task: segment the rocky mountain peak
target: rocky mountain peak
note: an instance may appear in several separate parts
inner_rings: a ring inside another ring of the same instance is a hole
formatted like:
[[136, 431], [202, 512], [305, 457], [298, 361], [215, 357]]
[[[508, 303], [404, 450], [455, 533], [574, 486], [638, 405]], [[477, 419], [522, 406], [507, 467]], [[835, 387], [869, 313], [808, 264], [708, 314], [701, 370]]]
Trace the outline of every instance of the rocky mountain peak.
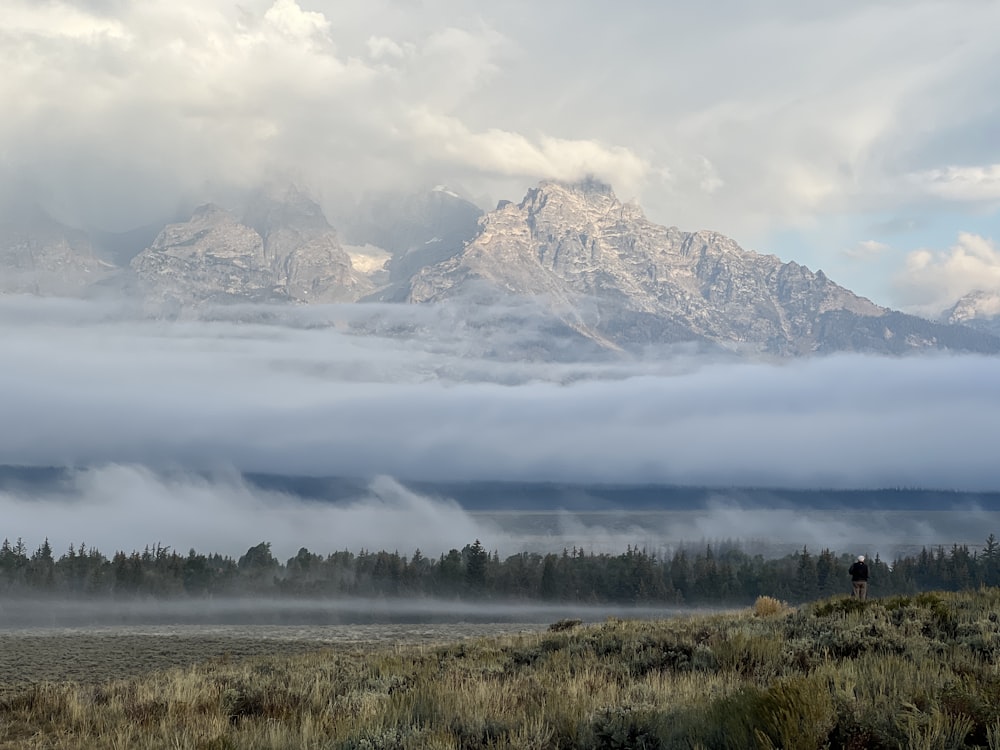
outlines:
[[943, 313], [942, 318], [949, 323], [966, 323], [973, 320], [1000, 316], [1000, 291], [974, 290], [961, 298]]
[[0, 219], [0, 292], [28, 293], [42, 295], [77, 295], [106, 278], [113, 271], [109, 264], [100, 260], [86, 234], [60, 223], [34, 202], [27, 202]]
[[999, 343], [969, 332], [958, 333], [922, 320], [886, 310], [798, 264], [745, 250], [731, 239], [713, 231], [688, 232], [651, 223], [637, 206], [621, 203], [608, 185], [589, 179], [581, 183], [543, 182], [528, 192], [520, 203], [502, 203], [480, 221], [480, 232], [456, 256], [424, 268], [411, 278], [408, 301], [432, 302], [493, 288], [500, 293], [546, 299], [553, 313], [565, 325], [598, 343], [622, 347], [687, 341], [709, 343], [729, 349], [787, 355], [842, 350], [901, 352], [922, 347], [996, 348]]
[[559, 226], [566, 227], [583, 224], [594, 225], [609, 222], [632, 221], [644, 221], [645, 217], [641, 209], [633, 204], [624, 204], [618, 199], [610, 185], [590, 178], [577, 182], [543, 181], [535, 188], [528, 190], [525, 196], [516, 206], [519, 211], [525, 212], [534, 227], [543, 226], [550, 229]]
[[537, 210], [550, 204], [560, 205], [564, 204], [576, 208], [590, 207], [604, 210], [621, 205], [610, 185], [591, 179], [578, 182], [566, 182], [550, 180], [540, 182], [537, 187], [529, 189], [519, 205], [521, 209]]
[[292, 187], [277, 191], [261, 191], [252, 198], [242, 220], [233, 213], [215, 204], [199, 206], [188, 221], [166, 226], [150, 247], [132, 259], [131, 267], [145, 295], [151, 299], [185, 305], [246, 299], [328, 302], [353, 301], [371, 290], [370, 284], [364, 276], [354, 273], [349, 256], [340, 245], [337, 236], [317, 203], [296, 188]]
[[[636, 204], [620, 201], [609, 184], [590, 178], [575, 182], [543, 181], [517, 202], [503, 201], [487, 214], [443, 184], [417, 193], [370, 196], [336, 222], [351, 243], [345, 248], [318, 203], [294, 185], [258, 191], [237, 214], [212, 202], [198, 207], [187, 219], [151, 229], [123, 258], [129, 269], [120, 275], [150, 302], [166, 311], [209, 303], [246, 301], [347, 302], [362, 300], [421, 303], [470, 300], [490, 311], [493, 301], [524, 303], [549, 317], [532, 329], [605, 351], [686, 342], [740, 352], [788, 356], [835, 351], [908, 352], [918, 349], [939, 348], [997, 353], [1000, 349], [1000, 294], [979, 292], [962, 299], [937, 324], [883, 308], [801, 265], [743, 249], [734, 240], [712, 231], [689, 232], [652, 223]], [[80, 293], [100, 283], [102, 292], [119, 283], [111, 266], [96, 255], [87, 235], [27, 210], [0, 222], [0, 290], [45, 294]]]
[[245, 255], [252, 256], [259, 251], [262, 243], [256, 232], [242, 224], [234, 213], [214, 203], [207, 203], [197, 207], [188, 221], [170, 224], [162, 230], [154, 241], [151, 249], [162, 252], [169, 252], [181, 255], [193, 255], [205, 251], [217, 256]]
[[1000, 291], [976, 290], [963, 296], [952, 306], [944, 311], [940, 318], [943, 323], [967, 325], [1000, 336]]
[[616, 200], [613, 188], [610, 184], [599, 179], [591, 174], [581, 179], [573, 181], [555, 180], [544, 180], [539, 183], [539, 189], [546, 190], [554, 188], [577, 194], [597, 197], [602, 196]]

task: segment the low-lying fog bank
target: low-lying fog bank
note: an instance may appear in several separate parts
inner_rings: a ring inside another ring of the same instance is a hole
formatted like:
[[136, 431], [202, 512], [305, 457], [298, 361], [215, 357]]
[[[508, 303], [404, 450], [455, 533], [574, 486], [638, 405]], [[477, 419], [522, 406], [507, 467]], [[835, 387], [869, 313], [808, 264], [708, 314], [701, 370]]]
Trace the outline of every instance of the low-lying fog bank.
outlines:
[[894, 358], [859, 355], [816, 357], [779, 363], [739, 360], [680, 347], [555, 362], [543, 356], [498, 356], [505, 338], [520, 342], [526, 334], [521, 316], [504, 331], [465, 325], [464, 311], [408, 305], [361, 305], [225, 309], [227, 316], [208, 320], [147, 320], [107, 303], [0, 297], [0, 334], [5, 346], [0, 378], [0, 463], [40, 466], [127, 464], [196, 470], [230, 466], [239, 471], [315, 476], [392, 476], [416, 481], [489, 479], [810, 488], [925, 487], [989, 491], [1000, 488], [995, 446], [1000, 438], [1000, 358], [951, 355]]
[[944, 510], [931, 510], [748, 508], [722, 498], [699, 510], [568, 512], [477, 512], [470, 515], [486, 527], [493, 525], [501, 530], [502, 547], [528, 550], [543, 554], [574, 547], [598, 553], [617, 554], [630, 545], [667, 558], [678, 550], [703, 551], [708, 544], [717, 550], [734, 548], [751, 555], [760, 555], [769, 559], [788, 555], [805, 548], [814, 553], [827, 548], [837, 554], [878, 554], [887, 561], [941, 546], [966, 545], [975, 551], [981, 548], [991, 532], [1000, 538], [1000, 510], [985, 509], [972, 505]]
[[0, 629], [81, 628], [188, 625], [218, 626], [269, 625], [305, 626], [382, 624], [419, 625], [528, 623], [545, 624], [564, 619], [577, 619], [587, 622], [597, 622], [613, 617], [632, 619], [660, 618], [726, 609], [704, 607], [561, 604], [538, 604], [466, 601], [435, 599], [378, 598], [298, 599], [220, 598], [153, 601], [117, 601], [101, 599], [4, 599], [0, 605]]
[[[796, 505], [776, 495], [773, 508], [764, 506], [760, 493], [748, 503], [744, 492], [714, 492], [702, 507], [685, 509], [517, 510], [494, 509], [471, 512], [449, 496], [421, 493], [390, 477], [378, 477], [337, 502], [299, 496], [258, 487], [232, 471], [206, 475], [183, 471], [159, 472], [142, 466], [117, 464], [71, 471], [57, 481], [35, 485], [13, 483], [0, 488], [0, 539], [23, 540], [29, 555], [47, 538], [56, 559], [81, 542], [107, 556], [161, 545], [185, 555], [189, 550], [237, 558], [262, 541], [269, 542], [272, 553], [283, 563], [304, 547], [315, 554], [388, 550], [410, 557], [418, 549], [432, 559], [479, 539], [487, 550], [503, 557], [525, 551], [558, 554], [573, 547], [597, 554], [619, 554], [631, 545], [663, 557], [681, 548], [724, 544], [767, 557], [778, 557], [806, 547], [815, 552], [827, 548], [837, 553], [878, 553], [886, 560], [931, 546], [963, 544], [979, 549], [991, 532], [1000, 537], [1000, 510], [962, 501], [962, 495], [942, 493], [942, 509], [914, 508], [891, 509], [866, 507], [816, 508]], [[575, 493], [587, 493], [581, 484]]]

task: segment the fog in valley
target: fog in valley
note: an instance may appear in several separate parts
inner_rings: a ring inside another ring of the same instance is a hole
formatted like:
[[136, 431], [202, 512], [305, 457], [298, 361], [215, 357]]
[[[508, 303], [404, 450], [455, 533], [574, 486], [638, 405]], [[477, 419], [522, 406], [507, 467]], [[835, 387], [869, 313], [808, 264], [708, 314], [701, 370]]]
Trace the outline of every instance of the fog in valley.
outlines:
[[575, 547], [596, 553], [617, 554], [632, 545], [665, 556], [684, 546], [735, 545], [748, 552], [774, 556], [800, 549], [879, 550], [886, 556], [911, 553], [925, 545], [964, 543], [979, 545], [991, 529], [1000, 534], [1000, 510], [966, 507], [931, 510], [876, 510], [740, 507], [738, 493], [716, 492], [707, 507], [697, 509], [512, 511], [468, 511], [448, 497], [430, 497], [414, 492], [390, 477], [375, 477], [365, 492], [330, 502], [261, 490], [232, 473], [206, 476], [180, 472], [158, 473], [136, 465], [110, 465], [76, 472], [68, 483], [40, 491], [11, 487], [0, 494], [0, 512], [7, 538], [22, 537], [31, 549], [47, 537], [57, 555], [82, 542], [107, 554], [163, 544], [185, 554], [189, 549], [238, 557], [261, 540], [269, 541], [274, 555], [283, 562], [303, 547], [324, 555], [335, 551], [386, 550], [409, 556], [417, 549], [432, 557], [480, 539], [489, 550], [505, 556], [524, 551], [547, 553]]
[[491, 479], [807, 487], [924, 487], [981, 491], [999, 486], [996, 458], [999, 360], [969, 356], [873, 357], [846, 355], [773, 363], [736, 361], [687, 349], [554, 363], [495, 351], [504, 339], [515, 340], [532, 324], [530, 316], [507, 323], [499, 313], [486, 331], [463, 320], [461, 309], [363, 305], [337, 307], [234, 309], [213, 320], [141, 320], [102, 304], [0, 297], [3, 347], [0, 453], [6, 464], [96, 466], [120, 462], [160, 469], [236, 470], [290, 474], [437, 479]]
[[[521, 349], [546, 323], [530, 303], [503, 308], [383, 306], [230, 307], [179, 320], [150, 319], [125, 304], [0, 296], [4, 365], [0, 372], [0, 455], [7, 466], [71, 468], [57, 483], [8, 482], [0, 490], [0, 535], [33, 547], [48, 537], [56, 555], [80, 541], [107, 554], [155, 544], [237, 556], [264, 539], [282, 561], [302, 547], [323, 554], [338, 550], [383, 549], [434, 556], [477, 540], [502, 555], [573, 547], [616, 553], [633, 544], [662, 553], [684, 542], [729, 540], [774, 553], [809, 545], [847, 551], [862, 545], [885, 553], [924, 544], [975, 542], [1000, 526], [992, 509], [973, 506], [899, 514], [910, 509], [807, 510], [776, 502], [772, 508], [744, 507], [736, 487], [835, 488], [921, 488], [978, 491], [1000, 488], [997, 461], [1000, 360], [967, 356], [927, 356], [895, 359], [847, 355], [779, 363], [746, 361], [684, 347], [672, 350], [597, 354], [586, 343], [564, 341], [556, 362]], [[718, 488], [704, 507], [549, 512], [534, 517], [522, 507], [462, 509], [453, 497], [411, 489], [416, 480], [463, 480], [692, 485]], [[358, 478], [358, 491], [336, 498], [305, 498], [246, 482], [248, 472]]]
[[[26, 600], [0, 610], [0, 628], [14, 627], [63, 629], [77, 627], [129, 628], [129, 633], [142, 626], [172, 626], [179, 629], [199, 627], [204, 634], [212, 626], [218, 626], [223, 632], [236, 626], [282, 626], [297, 625], [311, 629], [313, 633], [294, 633], [293, 637], [316, 638], [314, 629], [385, 624], [402, 625], [424, 625], [547, 624], [563, 619], [576, 619], [597, 623], [613, 616], [645, 619], [700, 612], [721, 611], [722, 607], [643, 606], [443, 600], [432, 598], [407, 599], [337, 598], [272, 600], [236, 597], [194, 601], [176, 600], [156, 601], [144, 600], [111, 602], [103, 601]], [[466, 634], [460, 628], [453, 631], [453, 636]], [[175, 634], [168, 629], [163, 635]]]

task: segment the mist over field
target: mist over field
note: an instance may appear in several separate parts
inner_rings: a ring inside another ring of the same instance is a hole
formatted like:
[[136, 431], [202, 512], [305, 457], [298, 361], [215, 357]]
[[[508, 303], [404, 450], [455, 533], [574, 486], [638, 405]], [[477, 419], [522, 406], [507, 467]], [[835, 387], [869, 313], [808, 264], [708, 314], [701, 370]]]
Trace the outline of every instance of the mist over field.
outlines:
[[[659, 547], [683, 539], [765, 538], [777, 544], [850, 545], [858, 540], [859, 526], [847, 516], [805, 517], [792, 508], [749, 510], [726, 487], [857, 488], [919, 487], [986, 492], [1000, 487], [995, 445], [1000, 444], [1000, 360], [968, 356], [889, 358], [848, 355], [784, 362], [747, 362], [690, 348], [601, 355], [569, 343], [556, 362], [517, 349], [543, 324], [530, 304], [499, 309], [398, 306], [236, 307], [205, 311], [199, 319], [150, 320], [125, 304], [0, 296], [3, 365], [0, 376], [0, 464], [77, 468], [59, 487], [0, 489], [0, 535], [35, 545], [48, 536], [57, 554], [81, 540], [108, 553], [159, 542], [177, 548], [238, 555], [263, 538], [282, 560], [303, 545], [314, 551], [381, 549], [437, 554], [481, 538], [490, 550], [559, 549], [570, 544], [610, 551], [632, 543]], [[566, 514], [542, 534], [526, 535], [501, 516], [466, 512], [451, 498], [421, 495], [405, 485], [419, 479], [694, 485], [723, 488], [711, 508], [656, 523], [623, 516], [603, 520]], [[240, 476], [246, 472], [359, 478], [364, 489], [334, 506], [248, 485]], [[929, 515], [905, 524], [878, 515], [859, 527], [888, 544], [951, 542], [948, 518]], [[985, 527], [972, 508], [959, 513], [969, 529]]]
[[[16, 609], [0, 610], [0, 627], [61, 628], [79, 626], [117, 628], [142, 625], [199, 626], [204, 634], [206, 626], [248, 625], [253, 626], [296, 624], [300, 626], [340, 626], [394, 623], [398, 624], [489, 623], [550, 623], [562, 618], [576, 618], [596, 622], [627, 614], [631, 618], [653, 618], [686, 613], [720, 611], [722, 607], [594, 605], [545, 603], [466, 601], [423, 597], [383, 599], [355, 597], [339, 597], [325, 600], [284, 598], [269, 601], [258, 597], [226, 597], [194, 602], [175, 600], [154, 601], [144, 600], [111, 602], [104, 601], [20, 600]], [[343, 632], [312, 633], [306, 636], [322, 640], [324, 635], [328, 638], [345, 640]], [[304, 633], [276, 633], [266, 637], [303, 637]], [[368, 640], [360, 633], [356, 640]], [[163, 635], [175, 634], [168, 630]]]

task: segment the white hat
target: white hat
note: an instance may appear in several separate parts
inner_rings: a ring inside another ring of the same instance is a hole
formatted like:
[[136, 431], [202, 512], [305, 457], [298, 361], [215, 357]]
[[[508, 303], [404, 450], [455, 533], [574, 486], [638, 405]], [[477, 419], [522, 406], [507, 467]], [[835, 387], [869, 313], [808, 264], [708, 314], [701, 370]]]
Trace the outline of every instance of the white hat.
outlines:
[[857, 559], [859, 563], [860, 562], [864, 562], [865, 558], [864, 555], [859, 555]]

